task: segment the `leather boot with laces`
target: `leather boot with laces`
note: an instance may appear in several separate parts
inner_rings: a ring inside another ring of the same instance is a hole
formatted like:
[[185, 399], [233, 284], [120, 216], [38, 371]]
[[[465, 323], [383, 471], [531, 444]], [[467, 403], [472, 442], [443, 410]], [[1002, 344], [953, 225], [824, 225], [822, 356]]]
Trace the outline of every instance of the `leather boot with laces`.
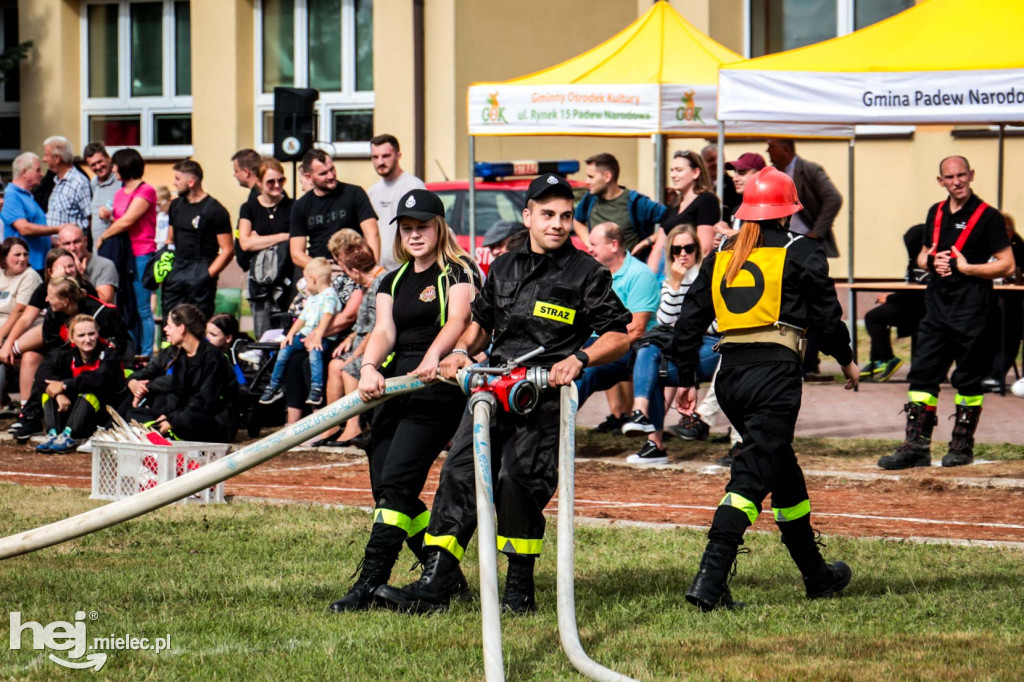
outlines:
[[948, 452], [941, 461], [943, 467], [961, 466], [971, 464], [974, 459], [973, 451], [974, 441], [974, 434], [977, 428], [982, 409], [980, 405], [976, 406], [956, 405], [955, 422]]
[[448, 552], [440, 549], [428, 551], [421, 576], [417, 581], [399, 589], [389, 585], [382, 585], [374, 592], [377, 602], [389, 608], [412, 613], [430, 613], [444, 610], [449, 607], [452, 600], [467, 599], [472, 598], [467, 582], [459, 566], [458, 560]]
[[735, 546], [712, 541], [708, 544], [702, 557], [698, 573], [684, 598], [704, 612], [722, 608], [731, 610], [743, 608], [745, 604], [733, 600], [728, 584], [730, 577], [735, 574], [735, 563], [739, 548]]
[[388, 556], [367, 554], [356, 569], [360, 576], [346, 595], [329, 606], [329, 611], [333, 613], [367, 610], [372, 605], [374, 592], [378, 587], [387, 583], [398, 555], [394, 554]]
[[818, 599], [836, 596], [848, 585], [852, 577], [852, 571], [848, 565], [841, 561], [826, 563], [822, 557], [820, 550], [826, 547], [819, 532], [811, 528], [809, 516], [805, 516], [798, 519], [778, 524], [782, 533], [782, 541], [801, 573], [805, 588], [805, 594], [808, 599]]
[[915, 402], [909, 402], [904, 405], [904, 411], [907, 415], [906, 434], [905, 441], [897, 447], [893, 454], [881, 457], [878, 461], [878, 466], [883, 469], [894, 470], [917, 467], [928, 467], [931, 463], [930, 447], [933, 430], [937, 422], [937, 417], [934, 411], [928, 410], [924, 404]]
[[535, 557], [531, 556], [509, 555], [509, 563], [502, 603], [503, 609], [515, 615], [527, 614], [536, 610], [534, 575]]

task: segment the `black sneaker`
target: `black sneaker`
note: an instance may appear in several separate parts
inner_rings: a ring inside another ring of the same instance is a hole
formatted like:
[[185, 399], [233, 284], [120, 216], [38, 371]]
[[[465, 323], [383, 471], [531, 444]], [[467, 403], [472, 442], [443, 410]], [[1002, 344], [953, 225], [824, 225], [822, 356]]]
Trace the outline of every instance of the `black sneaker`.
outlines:
[[665, 449], [659, 448], [652, 440], [647, 440], [638, 452], [626, 458], [626, 463], [637, 464], [662, 464], [667, 463], [667, 454]]
[[626, 415], [618, 416], [609, 414], [602, 423], [593, 428], [592, 430], [597, 433], [619, 434], [621, 428], [629, 419]]
[[630, 418], [621, 428], [621, 432], [625, 435], [631, 436], [645, 434], [654, 432], [656, 429], [645, 414], [639, 410], [635, 410]]
[[26, 420], [19, 423], [18, 429], [12, 432], [13, 439], [20, 444], [27, 443], [32, 436], [42, 434], [43, 430], [41, 424], [33, 421]]
[[312, 386], [305, 403], [312, 406], [318, 406], [322, 405], [324, 401], [323, 390], [320, 386]]
[[668, 430], [684, 440], [693, 441], [703, 441], [707, 440], [710, 432], [710, 426], [701, 418], [699, 414], [694, 413], [689, 415], [682, 415], [679, 423], [673, 426], [669, 426]]
[[715, 464], [727, 468], [731, 468], [732, 465], [742, 446], [742, 442], [733, 445], [725, 456], [715, 461]]
[[284, 392], [281, 388], [268, 385], [259, 399], [259, 404], [268, 405], [273, 403], [284, 397]]

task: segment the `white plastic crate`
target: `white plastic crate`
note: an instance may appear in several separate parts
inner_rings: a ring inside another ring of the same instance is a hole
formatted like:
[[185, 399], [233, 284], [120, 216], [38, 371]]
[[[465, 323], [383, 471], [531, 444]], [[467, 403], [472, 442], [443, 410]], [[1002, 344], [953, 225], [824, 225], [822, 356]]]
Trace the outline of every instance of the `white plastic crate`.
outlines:
[[[171, 445], [139, 444], [93, 439], [91, 443], [92, 451], [92, 480], [91, 499], [118, 500], [144, 491], [194, 470], [227, 454], [231, 444], [178, 441]], [[205, 503], [224, 503], [224, 482], [179, 501]]]

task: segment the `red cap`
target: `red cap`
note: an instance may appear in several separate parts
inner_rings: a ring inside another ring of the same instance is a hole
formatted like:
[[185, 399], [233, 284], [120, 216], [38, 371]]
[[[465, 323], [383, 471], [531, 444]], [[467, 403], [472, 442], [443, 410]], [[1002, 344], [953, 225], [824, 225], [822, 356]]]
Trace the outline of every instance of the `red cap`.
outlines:
[[736, 211], [736, 217], [742, 220], [767, 220], [781, 218], [795, 214], [802, 209], [793, 180], [785, 173], [770, 166], [759, 171], [748, 179], [744, 190], [742, 206]]
[[737, 160], [725, 163], [725, 169], [729, 170], [740, 171], [754, 170], [757, 171], [766, 167], [766, 163], [763, 158], [759, 153], [748, 152], [741, 155]]

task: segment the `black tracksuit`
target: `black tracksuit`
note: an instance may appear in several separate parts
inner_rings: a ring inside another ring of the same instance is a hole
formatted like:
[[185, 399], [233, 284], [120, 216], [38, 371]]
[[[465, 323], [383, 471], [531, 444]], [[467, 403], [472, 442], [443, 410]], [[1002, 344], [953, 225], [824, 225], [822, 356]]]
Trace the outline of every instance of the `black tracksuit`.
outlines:
[[[492, 335], [491, 365], [496, 366], [543, 345], [546, 350], [526, 365], [548, 367], [580, 349], [592, 333], [625, 332], [631, 316], [611, 288], [611, 275], [607, 269], [569, 242], [547, 254], [532, 254], [528, 243], [495, 259], [473, 309], [473, 320]], [[537, 407], [527, 416], [517, 416], [498, 410], [492, 419], [491, 432], [498, 549], [509, 554], [539, 555], [545, 526], [543, 511], [556, 488], [559, 403], [557, 391], [544, 391]], [[425, 543], [442, 548], [460, 560], [477, 526], [472, 436], [473, 416], [465, 410], [441, 474]]]
[[123, 401], [127, 391], [122, 364], [116, 353], [106, 344], [101, 341], [90, 358], [84, 358], [80, 349], [67, 344], [50, 353], [38, 373], [45, 389], [45, 381], [62, 381], [64, 388], [63, 394], [71, 401], [71, 408], [65, 412], [58, 412], [56, 399], [44, 394], [42, 400], [46, 427], [59, 432], [66, 426], [71, 428], [71, 437], [76, 438], [88, 438], [97, 427], [109, 422], [109, 416], [104, 406], [117, 406]]
[[233, 442], [238, 426], [238, 419], [235, 409], [237, 382], [229, 358], [203, 338], [193, 357], [188, 357], [183, 348], [171, 347], [160, 352], [144, 367], [133, 374], [131, 380], [149, 380], [149, 390], [140, 406], [132, 408], [130, 399], [119, 410], [125, 417], [147, 423], [162, 415], [166, 416], [174, 436], [183, 440], [213, 442]]
[[[810, 537], [810, 505], [803, 475], [792, 446], [802, 393], [799, 356], [792, 350], [777, 343], [729, 343], [727, 330], [721, 349], [722, 359], [715, 386], [719, 402], [730, 422], [738, 429], [744, 443], [734, 462], [725, 495], [716, 512], [709, 535], [710, 540], [732, 546], [741, 544], [744, 530], [756, 520], [765, 497], [771, 492], [773, 513], [785, 539], [799, 534], [802, 547]], [[781, 282], [766, 269], [760, 289], [755, 278], [738, 276], [731, 287], [714, 277], [716, 260], [729, 251], [715, 253], [706, 258], [684, 301], [669, 353], [678, 367], [681, 387], [693, 386], [703, 334], [716, 315], [721, 330], [723, 312], [713, 300], [712, 289], [731, 292], [726, 304], [734, 315], [753, 301], [761, 301], [775, 285], [780, 293], [777, 321], [793, 327], [816, 330], [821, 351], [833, 356], [842, 366], [852, 362], [849, 333], [841, 318], [842, 313], [822, 248], [814, 240], [795, 238], [780, 227], [762, 227], [763, 248], [754, 251], [785, 248]], [[744, 329], [741, 325], [724, 329]]]

